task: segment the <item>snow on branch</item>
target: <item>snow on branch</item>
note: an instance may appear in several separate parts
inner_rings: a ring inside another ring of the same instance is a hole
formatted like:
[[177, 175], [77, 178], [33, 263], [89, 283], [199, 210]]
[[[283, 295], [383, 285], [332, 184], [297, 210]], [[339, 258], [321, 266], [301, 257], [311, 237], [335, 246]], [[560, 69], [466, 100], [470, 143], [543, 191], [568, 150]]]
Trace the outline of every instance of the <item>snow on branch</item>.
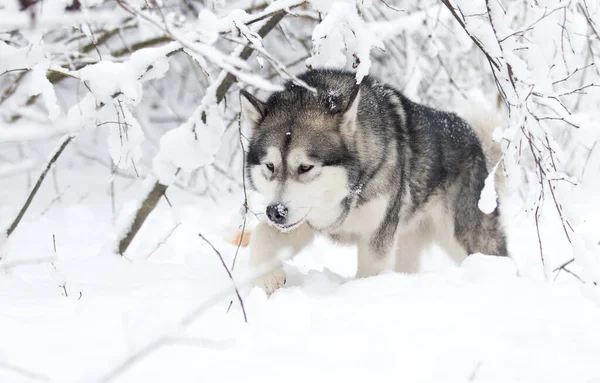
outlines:
[[[66, 18], [58, 17], [60, 11], [46, 9], [41, 23], [29, 23], [30, 27], [43, 29], [55, 26], [46, 23], [51, 21], [80, 23], [81, 38], [88, 38], [93, 41], [76, 52], [65, 51], [63, 56], [50, 56], [51, 48], [59, 49], [58, 45], [49, 47], [33, 33], [18, 32], [22, 41], [0, 40], [0, 55], [11, 59], [1, 61], [0, 70], [8, 86], [0, 94], [0, 139], [5, 142], [38, 139], [67, 132], [69, 139], [55, 154], [16, 218], [5, 233], [7, 237], [14, 231], [45, 178], [47, 172], [61, 154], [64, 147], [83, 130], [93, 128], [108, 130], [108, 150], [117, 168], [134, 168], [136, 173], [142, 155], [141, 146], [144, 140], [144, 132], [133, 111], [143, 100], [143, 84], [164, 77], [170, 70], [169, 59], [178, 52], [184, 52], [199, 62], [209, 62], [223, 71], [222, 81], [206, 94], [215, 93], [219, 84], [232, 84], [233, 77], [267, 91], [282, 89], [262, 77], [251, 73], [251, 68], [245, 61], [249, 55], [225, 54], [214, 46], [221, 35], [242, 27], [249, 31], [240, 21], [261, 26], [266, 15], [277, 21], [273, 24], [266, 22], [267, 30], [272, 29], [285, 13], [281, 10], [296, 6], [302, 2], [281, 1], [273, 3], [257, 16], [238, 12], [217, 21], [211, 33], [179, 23], [164, 15], [161, 7], [133, 5], [121, 0], [117, 9], [130, 15], [128, 19], [121, 14], [119, 18], [129, 20], [123, 28], [146, 26], [155, 36], [135, 46], [126, 46], [126, 51], [104, 52], [99, 45], [116, 37], [122, 38], [121, 29], [94, 30], [94, 26], [102, 28], [109, 24], [105, 18], [82, 20], [75, 13]], [[205, 103], [202, 112], [193, 113], [185, 128], [171, 130], [161, 138], [162, 146], [173, 149], [165, 151], [175, 156], [166, 162], [174, 163], [176, 168], [190, 172], [213, 161], [214, 155], [219, 150], [221, 134], [225, 128], [215, 102]], [[54, 85], [66, 78], [81, 83], [88, 92], [69, 108], [65, 118], [60, 118], [61, 113]], [[0, 31], [22, 27], [17, 19], [12, 23], [0, 25]], [[38, 114], [36, 102], [40, 94], [46, 116]], [[64, 48], [70, 49], [70, 40], [64, 41], [66, 36], [60, 36], [58, 40]], [[96, 51], [99, 60], [82, 56]], [[158, 193], [148, 215], [165, 191]], [[125, 61], [117, 59], [126, 52], [130, 53]], [[26, 12], [39, 12], [43, 11], [35, 7]], [[18, 11], [3, 9], [4, 14]], [[204, 11], [203, 18], [211, 18]], [[270, 56], [272, 62], [278, 63], [274, 57]], [[128, 223], [128, 229], [136, 226]], [[35, 113], [35, 122], [30, 121]]]
[[383, 43], [358, 14], [356, 6], [345, 2], [332, 2], [331, 4], [318, 2], [313, 2], [313, 6], [320, 12], [327, 13], [321, 23], [315, 27], [312, 35], [313, 49], [313, 56], [307, 60], [307, 66], [312, 67], [346, 67], [356, 69], [356, 77], [359, 84], [368, 73], [371, 66], [370, 52], [372, 48], [385, 49]]
[[[493, 1], [477, 2], [442, 0], [454, 18], [487, 59], [498, 90], [502, 96], [509, 114], [508, 124], [500, 136], [505, 150], [503, 161], [504, 169], [516, 179], [519, 171], [533, 172], [537, 181], [537, 197], [533, 209], [538, 234], [540, 255], [546, 271], [546, 277], [550, 278], [552, 270], [544, 258], [544, 246], [539, 226], [546, 198], [550, 199], [568, 241], [572, 242], [574, 228], [564, 208], [564, 202], [560, 197], [560, 191], [577, 184], [577, 180], [567, 174], [569, 167], [564, 152], [554, 137], [558, 129], [591, 129], [590, 119], [578, 108], [579, 100], [575, 96], [584, 94], [583, 90], [595, 87], [595, 83], [578, 74], [595, 63], [580, 54], [580, 46], [591, 43], [580, 37], [586, 35], [585, 24], [575, 22], [583, 15], [587, 17], [586, 12], [574, 2], [553, 1], [527, 5], [523, 2], [508, 1], [504, 2]], [[559, 43], [549, 40], [547, 36], [560, 36]], [[519, 170], [517, 162], [528, 164]]]
[[[154, 176], [156, 180], [151, 191], [145, 195], [131, 225], [126, 231], [121, 231], [122, 235], [118, 245], [118, 254], [124, 254], [147, 218], [157, 205], [160, 198], [175, 179], [180, 170], [191, 170], [212, 162], [214, 154], [218, 149], [221, 136], [224, 126], [217, 104], [223, 101], [228, 90], [234, 82], [232, 76], [226, 70], [222, 70], [214, 83], [208, 88], [200, 104], [194, 111], [189, 119], [179, 127], [168, 132], [161, 139], [161, 148], [153, 162]], [[270, 20], [260, 28], [257, 34], [262, 38], [268, 34], [281, 20], [286, 14], [281, 11], [272, 16]], [[231, 53], [244, 61], [249, 58], [251, 51], [250, 46], [240, 46]]]

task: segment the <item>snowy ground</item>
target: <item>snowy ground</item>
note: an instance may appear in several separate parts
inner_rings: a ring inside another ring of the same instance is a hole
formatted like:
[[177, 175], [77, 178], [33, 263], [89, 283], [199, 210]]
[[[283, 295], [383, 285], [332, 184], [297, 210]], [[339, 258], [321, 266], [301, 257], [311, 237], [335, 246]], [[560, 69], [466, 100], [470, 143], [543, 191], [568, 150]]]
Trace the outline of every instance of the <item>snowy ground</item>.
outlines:
[[[287, 265], [288, 285], [267, 298], [262, 291], [248, 287], [241, 288], [249, 323], [245, 323], [237, 300], [227, 313], [232, 294], [210, 305], [204, 304], [231, 284], [215, 252], [198, 238], [197, 232], [207, 236], [230, 265], [236, 250], [222, 235], [243, 200], [241, 193], [225, 196], [216, 203], [174, 189], [169, 192], [172, 209], [164, 202], [150, 220], [126, 260], [110, 253], [113, 228], [107, 178], [96, 168], [87, 172], [59, 172], [58, 189], [63, 191], [62, 201], [53, 202], [55, 192], [50, 181], [13, 237], [0, 266], [0, 382], [50, 381], [55, 382], [305, 382], [309, 381], [358, 382], [600, 382], [600, 295], [597, 288], [576, 283], [565, 274], [555, 284], [543, 281], [534, 226], [521, 216], [508, 229], [520, 276], [511, 260], [472, 256], [460, 267], [449, 266], [441, 254], [429, 256], [420, 275], [389, 274], [362, 280], [350, 280], [356, 264], [353, 248], [338, 248], [320, 239]], [[24, 196], [24, 179], [6, 179], [1, 191], [0, 223], [5, 224]], [[118, 180], [117, 209], [139, 194], [140, 181]], [[249, 251], [241, 249], [235, 275], [243, 279]], [[547, 248], [549, 253], [564, 251], [564, 245], [558, 239]], [[560, 238], [560, 231], [547, 229], [547, 236]], [[182, 223], [160, 247], [178, 220]], [[201, 312], [190, 320], [190, 314], [201, 308]]]

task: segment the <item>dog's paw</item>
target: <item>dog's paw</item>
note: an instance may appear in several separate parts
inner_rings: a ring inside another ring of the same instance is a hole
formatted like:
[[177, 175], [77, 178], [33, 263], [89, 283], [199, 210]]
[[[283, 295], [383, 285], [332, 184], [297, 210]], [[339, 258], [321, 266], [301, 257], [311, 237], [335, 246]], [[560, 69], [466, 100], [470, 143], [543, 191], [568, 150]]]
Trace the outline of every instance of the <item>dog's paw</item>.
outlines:
[[263, 276], [257, 280], [255, 284], [266, 292], [267, 295], [271, 295], [275, 291], [284, 285], [286, 281], [286, 275], [282, 267], [276, 270]]

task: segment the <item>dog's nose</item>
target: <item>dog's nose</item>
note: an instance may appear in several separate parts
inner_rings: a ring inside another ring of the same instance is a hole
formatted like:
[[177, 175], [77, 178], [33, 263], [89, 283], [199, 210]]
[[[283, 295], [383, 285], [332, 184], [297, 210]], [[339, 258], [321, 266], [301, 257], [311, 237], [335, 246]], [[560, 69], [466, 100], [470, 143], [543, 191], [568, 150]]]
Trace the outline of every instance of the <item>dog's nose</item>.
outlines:
[[276, 224], [280, 224], [284, 223], [287, 217], [288, 209], [284, 205], [280, 204], [274, 204], [276, 205], [271, 205], [266, 208], [266, 212], [267, 216], [272, 222]]

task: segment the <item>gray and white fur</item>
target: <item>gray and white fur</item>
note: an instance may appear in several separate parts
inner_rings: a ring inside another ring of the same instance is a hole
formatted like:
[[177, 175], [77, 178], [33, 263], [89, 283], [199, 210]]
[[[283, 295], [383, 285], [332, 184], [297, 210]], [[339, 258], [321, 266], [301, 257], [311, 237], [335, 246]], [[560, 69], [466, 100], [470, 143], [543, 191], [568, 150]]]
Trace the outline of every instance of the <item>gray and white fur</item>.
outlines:
[[[395, 271], [409, 273], [418, 272], [420, 253], [435, 241], [458, 263], [472, 253], [507, 256], [506, 240], [499, 218], [499, 207], [489, 215], [480, 211], [478, 203], [488, 171], [494, 164], [487, 163], [480, 139], [468, 123], [454, 114], [434, 109], [412, 102], [397, 90], [368, 75], [357, 85], [353, 73], [335, 70], [311, 70], [298, 77], [316, 89], [316, 94], [289, 81], [283, 91], [273, 93], [264, 103], [245, 91], [241, 92], [242, 113], [251, 133], [246, 162], [249, 185], [265, 197], [267, 222], [260, 223], [252, 234], [250, 253], [250, 266], [257, 266], [275, 259], [280, 249], [289, 248], [296, 254], [313, 239], [314, 233], [322, 233], [339, 242], [356, 244], [358, 249], [357, 278], [376, 275], [395, 264]], [[284, 284], [286, 278], [282, 267], [258, 280], [257, 284], [270, 293]], [[490, 128], [478, 127], [478, 133], [490, 135]]]

